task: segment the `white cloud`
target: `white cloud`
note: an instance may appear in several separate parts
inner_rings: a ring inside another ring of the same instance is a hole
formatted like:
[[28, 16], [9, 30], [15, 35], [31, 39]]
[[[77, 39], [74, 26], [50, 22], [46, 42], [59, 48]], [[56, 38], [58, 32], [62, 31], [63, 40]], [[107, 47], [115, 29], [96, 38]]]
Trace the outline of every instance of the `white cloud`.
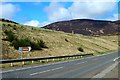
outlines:
[[45, 21], [47, 22], [40, 22], [39, 27], [42, 27], [47, 25], [53, 22]]
[[115, 7], [115, 3], [113, 2], [75, 2], [72, 4], [73, 5], [69, 7], [69, 10], [71, 13], [72, 18], [96, 18], [102, 16], [108, 12], [112, 11]]
[[50, 24], [50, 22], [40, 22], [37, 20], [30, 20], [32, 21], [28, 21], [23, 24], [26, 25], [33, 26], [36, 27], [42, 27], [46, 25]]
[[56, 2], [51, 2], [50, 5], [45, 8], [45, 10], [48, 14], [48, 17], [49, 21], [55, 21], [58, 20], [56, 21], [61, 20], [65, 20], [70, 18], [70, 14], [68, 10], [58, 3]]
[[1, 3], [0, 5], [1, 13], [0, 11], [0, 16], [1, 18], [5, 18], [9, 19], [13, 17], [14, 16], [17, 11], [18, 13], [18, 7], [17, 6], [10, 3]]
[[72, 5], [67, 8], [66, 8], [58, 2], [51, 2], [50, 5], [45, 8], [46, 13], [47, 11], [49, 21], [53, 22], [56, 21], [66, 20], [73, 19], [89, 18], [92, 19], [90, 18], [95, 19], [96, 19], [101, 17], [108, 13], [112, 12], [115, 8], [117, 4], [116, 4], [114, 0], [104, 0], [104, 2], [99, 0], [92, 0], [92, 3], [91, 0], [84, 0], [83, 2], [79, 2], [73, 1]]
[[34, 20], [30, 20], [32, 21], [25, 22], [24, 25], [34, 26], [38, 27], [40, 23], [38, 22], [40, 21]]
[[71, 0], [74, 2], [92, 2], [90, 3], [95, 2], [116, 2], [120, 0]]
[[2, 0], [2, 2], [74, 2], [72, 1], [77, 2], [86, 2], [90, 1], [103, 2], [118, 2], [120, 0]]
[[120, 19], [120, 14], [113, 14], [112, 16], [106, 19], [107, 20], [115, 21], [119, 19]]
[[111, 20], [118, 20], [118, 17], [120, 14], [113, 14], [113, 16]]

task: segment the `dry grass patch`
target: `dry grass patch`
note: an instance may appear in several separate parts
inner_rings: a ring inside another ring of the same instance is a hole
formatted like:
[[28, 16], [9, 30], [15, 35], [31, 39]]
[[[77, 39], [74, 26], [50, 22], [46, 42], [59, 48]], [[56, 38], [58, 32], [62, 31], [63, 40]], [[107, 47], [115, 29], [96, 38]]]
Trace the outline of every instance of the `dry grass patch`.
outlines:
[[[115, 36], [103, 36], [99, 37], [85, 36], [77, 34], [66, 33], [58, 31], [56, 31], [45, 29], [28, 26], [20, 25], [17, 24], [16, 26], [12, 23], [3, 22], [4, 25], [5, 23], [5, 26], [1, 26], [0, 27], [2, 27], [2, 34], [3, 48], [4, 46], [3, 51], [5, 50], [8, 52], [6, 53], [2, 53], [4, 59], [14, 59], [19, 57], [19, 51], [12, 46], [10, 44], [12, 43], [8, 41], [4, 39], [6, 39], [5, 30], [11, 30], [18, 39], [22, 39], [23, 37], [28, 38], [32, 41], [35, 42], [37, 40], [43, 40], [48, 48], [47, 49], [43, 48], [41, 49], [43, 50], [33, 50], [30, 52], [30, 56], [29, 58], [41, 57], [54, 56], [58, 56], [71, 55], [81, 53], [94, 53], [94, 54], [98, 52], [105, 52], [110, 51], [117, 50], [118, 46], [117, 43], [117, 37]], [[78, 47], [82, 47], [84, 50], [84, 52], [80, 51], [78, 51]], [[26, 57], [26, 53], [25, 52], [24, 57]], [[11, 55], [13, 56], [10, 56]]]

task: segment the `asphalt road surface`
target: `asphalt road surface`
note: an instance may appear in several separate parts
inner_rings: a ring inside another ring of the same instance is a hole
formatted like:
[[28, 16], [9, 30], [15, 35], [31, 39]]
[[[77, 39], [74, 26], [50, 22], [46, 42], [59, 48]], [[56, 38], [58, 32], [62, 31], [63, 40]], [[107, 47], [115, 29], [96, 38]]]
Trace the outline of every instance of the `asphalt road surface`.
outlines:
[[91, 57], [83, 59], [75, 60], [64, 62], [53, 63], [45, 65], [40, 65], [26, 68], [22, 68], [11, 70], [4, 71], [0, 72], [0, 75], [2, 75], [2, 78], [91, 78], [105, 69], [114, 63], [116, 63], [113, 60], [118, 57], [118, 52], [112, 52], [114, 53], [109, 53], [106, 55]]

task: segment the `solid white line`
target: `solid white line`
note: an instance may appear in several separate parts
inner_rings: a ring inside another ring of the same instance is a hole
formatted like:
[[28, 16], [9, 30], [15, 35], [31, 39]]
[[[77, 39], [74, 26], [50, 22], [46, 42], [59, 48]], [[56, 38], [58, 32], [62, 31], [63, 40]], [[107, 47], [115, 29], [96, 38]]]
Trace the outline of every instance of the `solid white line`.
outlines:
[[114, 61], [115, 61], [120, 58], [120, 57], [118, 57], [113, 60]]
[[[113, 69], [118, 65], [118, 62], [117, 62], [113, 64], [104, 70], [100, 73], [96, 75], [93, 77], [91, 78], [102, 78]], [[90, 79], [93, 80], [95, 79]]]
[[[75, 61], [86, 59], [97, 57], [101, 56], [108, 55], [112, 53], [115, 53], [113, 52], [110, 53], [99, 55], [86, 58], [79, 59], [75, 60], [66, 61], [54, 63], [47, 64], [36, 66], [29, 67], [25, 68], [21, 68], [17, 69], [4, 71], [0, 72], [0, 74], [3, 73], [11, 72], [16, 71], [28, 69], [34, 68], [41, 67], [49, 65], [51, 65], [63, 63]], [[115, 50], [115, 52], [116, 52], [116, 51]]]
[[54, 71], [62, 68], [64, 67], [60, 67], [58, 68], [53, 69], [42, 71], [43, 72], [38, 72], [30, 74], [31, 76], [34, 75], [43, 73], [51, 71]]

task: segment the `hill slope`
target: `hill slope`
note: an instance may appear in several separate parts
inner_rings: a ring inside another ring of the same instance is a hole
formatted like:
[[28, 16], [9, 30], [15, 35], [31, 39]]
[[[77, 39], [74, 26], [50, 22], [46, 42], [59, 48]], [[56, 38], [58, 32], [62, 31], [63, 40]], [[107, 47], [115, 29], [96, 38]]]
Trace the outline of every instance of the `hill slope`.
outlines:
[[113, 34], [117, 34], [118, 30], [118, 26], [119, 22], [117, 21], [106, 21], [98, 20], [84, 19], [75, 19], [77, 20], [62, 21], [53, 23], [43, 27], [43, 28], [48, 29], [56, 30], [58, 31], [62, 31], [70, 33], [74, 33], [86, 35], [104, 35]]
[[[12, 39], [16, 39], [19, 40], [25, 38], [27, 38], [33, 42], [36, 42], [36, 40], [41, 40], [45, 42], [45, 45], [49, 48], [42, 48], [42, 50], [32, 50], [30, 53], [30, 58], [35, 57], [55, 56], [66, 55], [68, 55], [82, 53], [93, 53], [95, 54], [97, 52], [105, 52], [110, 51], [117, 50], [118, 45], [117, 44], [117, 36], [112, 36], [112, 39], [109, 39], [109, 36], [105, 37], [97, 37], [85, 36], [77, 34], [64, 33], [64, 32], [50, 30], [39, 28], [17, 24], [9, 22], [3, 22], [5, 21], [1, 22], [0, 23], [0, 27], [2, 27], [2, 50], [1, 57], [2, 55], [3, 59], [7, 59], [20, 58], [20, 54], [18, 50], [16, 49], [15, 48], [12, 43], [14, 43], [14, 41], [15, 40], [11, 41], [7, 39], [9, 37], [6, 35], [6, 31], [10, 31], [10, 34], [7, 35], [10, 35], [11, 33], [16, 37], [10, 38]], [[78, 47], [80, 47], [85, 51], [83, 52], [78, 51]], [[27, 53], [24, 53], [23, 57], [26, 57]], [[17, 43], [19, 43], [18, 41]]]

